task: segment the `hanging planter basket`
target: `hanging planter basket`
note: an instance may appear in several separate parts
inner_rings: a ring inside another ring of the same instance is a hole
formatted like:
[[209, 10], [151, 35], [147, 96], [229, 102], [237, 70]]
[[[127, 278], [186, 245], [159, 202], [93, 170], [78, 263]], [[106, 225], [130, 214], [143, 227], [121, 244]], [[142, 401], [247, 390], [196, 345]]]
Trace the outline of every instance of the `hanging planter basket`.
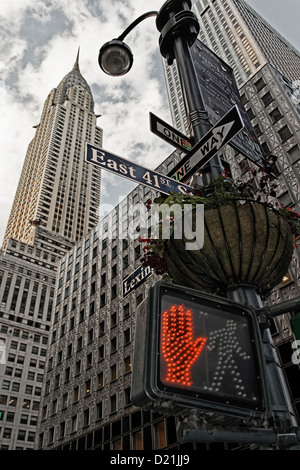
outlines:
[[[291, 262], [294, 248], [294, 239], [289, 224], [277, 213], [262, 204], [255, 202], [246, 201], [242, 205], [231, 204], [205, 208], [205, 219], [204, 246], [199, 250], [186, 250], [185, 243], [190, 240], [171, 238], [165, 245], [163, 257], [168, 272], [175, 283], [208, 292], [224, 294], [230, 286], [241, 284], [254, 286], [261, 295], [265, 295], [280, 283], [286, 273]], [[195, 219], [193, 228], [195, 231]]]

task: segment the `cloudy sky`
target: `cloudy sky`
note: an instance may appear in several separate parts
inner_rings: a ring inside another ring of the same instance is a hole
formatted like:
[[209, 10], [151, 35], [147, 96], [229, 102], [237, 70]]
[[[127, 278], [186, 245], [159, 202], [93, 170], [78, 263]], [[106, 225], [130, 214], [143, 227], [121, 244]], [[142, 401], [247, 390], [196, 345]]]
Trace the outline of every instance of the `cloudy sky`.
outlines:
[[[134, 0], [0, 0], [0, 211], [0, 239], [1, 243], [21, 171], [27, 147], [34, 134], [33, 126], [38, 124], [44, 102], [48, 94], [72, 68], [76, 58], [78, 47], [80, 47], [80, 70], [91, 87], [95, 102], [95, 113], [101, 115], [97, 124], [104, 129], [103, 148], [153, 169], [171, 153], [172, 148], [149, 131], [149, 111], [171, 123], [158, 47], [159, 34], [155, 26], [155, 18], [149, 18], [142, 23], [126, 38], [134, 54], [134, 66], [128, 75], [122, 78], [110, 78], [101, 71], [97, 61], [99, 49], [104, 43], [119, 35], [134, 19], [149, 10], [159, 10], [165, 0], [153, 0], [146, 2]], [[299, 20], [300, 16], [300, 0], [247, 0], [251, 5], [294, 45], [300, 50]], [[106, 201], [116, 203], [116, 195], [125, 196], [132, 187], [124, 180], [106, 173], [103, 180], [101, 197]]]

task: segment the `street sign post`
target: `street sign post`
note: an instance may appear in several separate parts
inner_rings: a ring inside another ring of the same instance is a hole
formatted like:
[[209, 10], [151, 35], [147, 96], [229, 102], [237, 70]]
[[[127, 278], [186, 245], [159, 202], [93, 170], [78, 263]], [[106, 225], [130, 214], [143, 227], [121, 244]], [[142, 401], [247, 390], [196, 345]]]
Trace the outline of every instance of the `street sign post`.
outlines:
[[178, 181], [185, 182], [189, 180], [193, 174], [201, 168], [212, 158], [219, 152], [221, 148], [229, 142], [239, 132], [243, 129], [244, 125], [241, 115], [237, 106], [235, 106], [213, 127], [171, 171], [168, 176], [172, 177]]
[[208, 114], [209, 121], [213, 127], [220, 117], [230, 110], [233, 103], [237, 105], [244, 122], [244, 129], [231, 140], [230, 146], [243, 155], [251, 162], [260, 167], [264, 167], [264, 155], [257, 136], [256, 135], [250, 119], [241, 98], [234, 74], [233, 69], [216, 54], [198, 39], [197, 39], [191, 48], [191, 52], [199, 86], [203, 93], [204, 107]]
[[183, 151], [187, 152], [192, 149], [192, 144], [190, 139], [180, 132], [150, 112], [150, 128], [152, 132], [161, 138], [175, 147]]
[[168, 195], [172, 192], [184, 194], [193, 194], [195, 190], [190, 187], [169, 177], [157, 172], [139, 165], [114, 154], [110, 153], [103, 149], [87, 143], [86, 145], [85, 160], [115, 174], [144, 185]]

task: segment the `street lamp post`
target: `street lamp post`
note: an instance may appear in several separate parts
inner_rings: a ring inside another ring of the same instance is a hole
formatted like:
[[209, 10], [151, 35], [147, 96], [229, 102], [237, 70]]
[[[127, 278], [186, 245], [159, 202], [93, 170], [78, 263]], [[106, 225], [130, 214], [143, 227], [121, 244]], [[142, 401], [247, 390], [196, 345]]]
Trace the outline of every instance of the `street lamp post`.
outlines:
[[[156, 27], [161, 34], [159, 40], [160, 52], [170, 66], [176, 59], [186, 111], [189, 121], [194, 145], [211, 129], [201, 90], [199, 85], [190, 50], [198, 35], [200, 26], [196, 16], [190, 9], [192, 4], [191, 0], [168, 0], [162, 7], [159, 12], [152, 11], [141, 16], [130, 25], [118, 38], [108, 42], [101, 47], [99, 54], [99, 65], [104, 72], [113, 76], [121, 76], [129, 71], [133, 62], [133, 56], [129, 46], [122, 41], [132, 29], [143, 20], [151, 16], [156, 16]], [[202, 170], [203, 187], [207, 185], [211, 179], [222, 173], [223, 169], [219, 156], [215, 156]]]

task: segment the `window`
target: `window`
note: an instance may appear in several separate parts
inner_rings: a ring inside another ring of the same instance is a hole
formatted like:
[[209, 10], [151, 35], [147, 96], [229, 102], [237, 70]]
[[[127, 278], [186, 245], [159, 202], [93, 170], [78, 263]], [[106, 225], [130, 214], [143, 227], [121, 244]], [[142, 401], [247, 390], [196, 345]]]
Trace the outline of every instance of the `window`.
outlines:
[[69, 381], [70, 380], [71, 370], [69, 366], [67, 369], [66, 367], [65, 374], [65, 382]]
[[126, 304], [123, 308], [123, 317], [124, 319], [128, 317], [130, 312], [129, 305], [130, 304]]
[[88, 368], [92, 367], [92, 353], [89, 353], [87, 356], [86, 364], [86, 368]]
[[101, 419], [103, 416], [103, 407], [102, 402], [100, 402], [97, 404], [96, 413], [96, 419]]
[[68, 403], [68, 393], [65, 393], [63, 396], [62, 403], [62, 407], [63, 409], [67, 407]]
[[83, 414], [83, 426], [85, 426], [89, 425], [89, 420], [90, 414], [89, 409], [86, 409]]
[[128, 344], [130, 341], [131, 334], [130, 333], [130, 328], [129, 328], [125, 330], [124, 333], [124, 345]]
[[253, 112], [252, 108], [249, 108], [247, 111], [248, 116], [251, 121], [255, 116], [254, 112]]
[[88, 342], [92, 342], [94, 337], [94, 331], [92, 328], [90, 331], [89, 329], [88, 336]]
[[78, 337], [77, 344], [77, 351], [78, 351], [82, 348], [83, 344], [83, 340], [82, 335], [79, 339]]
[[10, 381], [4, 380], [3, 379], [2, 388], [2, 389], [7, 390], [9, 390], [10, 386]]
[[139, 294], [136, 298], [136, 306], [138, 306], [143, 300], [143, 294]]
[[282, 141], [282, 142], [286, 140], [290, 137], [291, 137], [292, 134], [288, 126], [287, 125], [285, 126], [278, 131], [279, 134]]
[[100, 296], [100, 307], [103, 307], [105, 305], [106, 301], [106, 297], [105, 292]]
[[75, 369], [75, 375], [79, 374], [81, 370], [81, 360], [79, 360], [76, 362]]
[[77, 431], [77, 425], [78, 419], [77, 415], [76, 415], [72, 417], [71, 422], [71, 433], [73, 433]]
[[75, 388], [73, 392], [73, 401], [76, 402], [79, 400], [79, 386], [75, 387]]
[[91, 381], [89, 378], [85, 383], [85, 393], [86, 395], [90, 395], [91, 391]]
[[104, 345], [100, 345], [98, 352], [99, 360], [99, 361], [104, 359], [105, 356], [104, 351]]
[[133, 200], [132, 201], [134, 205], [138, 203], [139, 201], [139, 194], [138, 193], [133, 196]]
[[266, 85], [263, 79], [261, 78], [253, 85], [255, 86], [257, 91], [259, 91]]
[[126, 269], [128, 267], [129, 263], [129, 258], [128, 254], [124, 256], [123, 259], [123, 269]]
[[18, 433], [17, 439], [23, 441], [25, 441], [26, 431], [22, 430], [19, 430]]
[[110, 369], [111, 381], [113, 381], [117, 379], [117, 367], [115, 363], [114, 365], [112, 365]]
[[58, 403], [56, 398], [54, 401], [53, 399], [51, 413], [52, 415], [56, 413], [57, 411], [57, 407]]
[[112, 353], [116, 352], [117, 348], [117, 338], [115, 337], [111, 339], [111, 353]]
[[63, 423], [60, 423], [59, 434], [59, 438], [62, 439], [64, 437], [65, 433], [65, 422], [61, 422]]
[[136, 432], [132, 434], [133, 442], [133, 449], [138, 450], [142, 450], [143, 448], [143, 443], [142, 432], [141, 430]]
[[117, 411], [117, 399], [116, 395], [112, 395], [110, 398], [110, 413], [113, 413]]
[[160, 449], [166, 446], [166, 438], [165, 425], [164, 421], [162, 421], [160, 422], [155, 424], [154, 427], [154, 435], [155, 447], [156, 449]]
[[98, 375], [98, 388], [102, 388], [104, 385], [104, 377], [103, 372], [100, 372]]
[[112, 286], [111, 291], [111, 297], [112, 299], [116, 297], [117, 295], [117, 284], [116, 284]]
[[131, 370], [131, 357], [129, 356], [124, 359], [124, 372], [125, 374], [130, 372]]
[[271, 112], [269, 114], [273, 122], [274, 123], [278, 121], [282, 116], [282, 115], [279, 109], [277, 108], [276, 108]]
[[99, 335], [101, 335], [105, 333], [105, 322], [103, 321], [101, 321], [99, 325]]
[[129, 387], [124, 390], [124, 405], [127, 406], [131, 404], [131, 388]]
[[57, 374], [55, 377], [54, 384], [54, 388], [58, 388], [60, 384], [60, 374]]
[[300, 158], [300, 150], [298, 146], [297, 145], [288, 151], [288, 153], [291, 159], [292, 163], [293, 163], [297, 162]]
[[267, 92], [262, 98], [262, 100], [265, 106], [267, 106], [273, 101], [273, 97], [270, 92]]

